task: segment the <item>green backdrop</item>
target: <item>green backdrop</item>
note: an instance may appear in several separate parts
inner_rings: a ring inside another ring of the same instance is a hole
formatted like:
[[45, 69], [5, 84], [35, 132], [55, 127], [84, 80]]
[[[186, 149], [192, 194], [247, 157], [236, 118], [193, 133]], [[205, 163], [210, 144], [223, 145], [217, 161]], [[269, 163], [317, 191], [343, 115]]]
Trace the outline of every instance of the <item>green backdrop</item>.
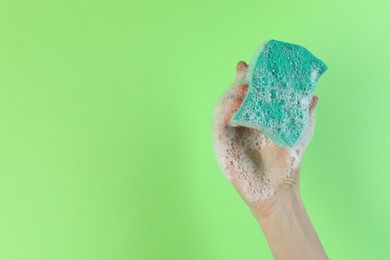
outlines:
[[207, 260], [272, 259], [266, 240], [251, 214], [217, 166], [212, 147], [211, 134], [212, 108], [218, 97], [234, 80], [236, 63], [240, 60], [250, 61], [260, 43], [271, 38], [303, 45], [326, 63], [330, 68], [320, 80], [315, 93], [321, 99], [316, 111], [316, 130], [303, 162], [301, 187], [304, 202], [327, 252], [331, 259], [390, 259], [389, 155], [390, 107], [387, 102], [390, 91], [389, 65], [390, 53], [389, 14], [390, 2], [385, 0], [361, 1], [348, 0], [308, 1], [91, 1], [81, 0], [35, 1], [0, 0], [0, 259], [4, 260], [197, 259]]

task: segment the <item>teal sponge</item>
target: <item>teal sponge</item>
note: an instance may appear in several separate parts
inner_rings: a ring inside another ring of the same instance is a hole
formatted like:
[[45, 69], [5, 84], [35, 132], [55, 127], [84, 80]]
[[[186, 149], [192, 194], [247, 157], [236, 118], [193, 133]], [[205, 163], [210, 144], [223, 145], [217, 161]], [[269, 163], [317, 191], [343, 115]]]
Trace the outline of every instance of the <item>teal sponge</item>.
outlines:
[[231, 119], [234, 124], [257, 129], [268, 136], [273, 142], [281, 146], [290, 147], [294, 146], [301, 136], [309, 119], [309, 107], [316, 84], [322, 74], [327, 70], [327, 66], [319, 59], [302, 46], [297, 45], [275, 40], [270, 40], [262, 45], [259, 51], [255, 56], [248, 68], [246, 76], [249, 83], [249, 88], [246, 96], [240, 108]]

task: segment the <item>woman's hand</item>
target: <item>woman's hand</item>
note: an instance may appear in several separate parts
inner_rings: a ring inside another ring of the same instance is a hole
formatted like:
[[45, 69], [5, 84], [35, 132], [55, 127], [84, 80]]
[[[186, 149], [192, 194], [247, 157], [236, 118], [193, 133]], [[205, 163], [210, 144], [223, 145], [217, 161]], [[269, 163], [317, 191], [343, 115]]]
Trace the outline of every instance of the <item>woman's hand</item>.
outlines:
[[237, 126], [233, 126], [230, 121], [232, 117], [241, 105], [248, 89], [247, 84], [242, 84], [242, 80], [246, 72], [247, 64], [241, 61], [237, 65], [237, 74], [236, 83], [224, 93], [215, 107], [214, 114], [214, 145], [218, 162], [222, 170], [226, 176], [233, 184], [236, 189], [252, 210], [256, 208], [256, 214], [266, 214], [282, 195], [280, 194], [288, 190], [295, 189], [299, 190], [299, 173], [304, 152], [312, 137], [314, 126], [314, 109], [318, 101], [318, 97], [313, 97], [310, 107], [309, 114], [309, 122], [301, 138], [295, 146], [291, 148], [281, 147], [275, 144], [266, 136], [257, 130], [249, 128]]
[[279, 147], [257, 130], [231, 125], [231, 118], [239, 108], [249, 87], [243, 81], [247, 66], [244, 62], [238, 62], [237, 67], [237, 79], [231, 88], [226, 91], [217, 104], [214, 111], [213, 139], [217, 160], [226, 177], [231, 181], [238, 192], [248, 205], [262, 229], [270, 247], [275, 259], [328, 259], [319, 239], [309, 218], [300, 196], [299, 187], [299, 173], [304, 152], [312, 137], [314, 126], [314, 109], [318, 101], [318, 97], [313, 97], [309, 111], [309, 122], [301, 138], [294, 147], [290, 148]]

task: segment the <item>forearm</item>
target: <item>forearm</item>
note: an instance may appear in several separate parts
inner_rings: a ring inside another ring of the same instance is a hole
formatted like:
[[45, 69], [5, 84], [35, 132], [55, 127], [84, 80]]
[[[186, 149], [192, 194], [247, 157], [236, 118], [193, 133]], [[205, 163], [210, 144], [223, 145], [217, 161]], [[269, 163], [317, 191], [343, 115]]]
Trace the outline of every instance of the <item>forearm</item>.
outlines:
[[275, 259], [328, 259], [319, 239], [309, 218], [300, 196], [298, 188], [294, 188], [283, 192], [278, 196], [278, 200], [269, 207], [266, 211], [252, 208], [252, 211], [260, 225], [268, 242]]

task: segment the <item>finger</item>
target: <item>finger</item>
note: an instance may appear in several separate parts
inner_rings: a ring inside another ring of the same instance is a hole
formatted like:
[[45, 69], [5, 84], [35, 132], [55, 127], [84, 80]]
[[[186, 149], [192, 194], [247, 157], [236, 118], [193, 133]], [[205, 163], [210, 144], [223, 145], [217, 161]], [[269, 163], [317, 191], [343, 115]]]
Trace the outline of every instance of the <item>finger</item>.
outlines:
[[230, 94], [224, 94], [227, 96], [223, 98], [221, 102], [223, 107], [220, 111], [220, 115], [218, 116], [222, 116], [222, 122], [223, 124], [227, 124], [230, 120], [233, 115], [238, 109], [241, 105], [243, 101], [243, 97], [246, 93], [249, 87], [245, 84], [233, 89], [229, 90]]
[[247, 93], [248, 89], [248, 85], [246, 84], [241, 85], [238, 89], [238, 94], [241, 98], [243, 96]]
[[243, 99], [241, 98], [243, 94], [245, 94], [248, 88], [247, 85], [234, 85], [230, 87], [232, 88], [227, 89], [224, 94], [220, 97], [218, 101], [214, 107], [213, 120], [214, 129], [214, 133], [220, 136], [215, 140], [225, 140], [230, 139], [234, 128], [231, 124], [230, 121], [234, 114], [242, 104]]
[[243, 100], [242, 98], [236, 98], [232, 103], [229, 108], [229, 110], [224, 116], [224, 123], [227, 124], [231, 119], [234, 114], [238, 109], [241, 105]]
[[303, 150], [308, 146], [311, 140], [314, 133], [315, 116], [315, 112], [314, 110], [319, 101], [319, 99], [317, 96], [313, 96], [312, 101], [309, 108], [309, 116], [307, 124], [302, 134], [301, 135], [301, 139], [300, 144], [303, 148]]
[[243, 73], [245, 70], [246, 72], [246, 70], [248, 66], [244, 61], [240, 61], [237, 63], [236, 70], [237, 77]]
[[318, 104], [319, 100], [318, 96], [313, 96], [312, 101], [309, 108], [309, 113], [311, 114], [316, 106]]
[[[248, 87], [241, 85], [234, 85], [227, 89], [217, 102], [214, 107], [213, 120], [216, 124], [218, 124], [220, 128], [226, 128], [229, 121], [233, 114], [235, 109], [236, 109], [241, 105], [242, 101], [241, 94], [245, 93]], [[240, 99], [237, 102], [236, 99]]]

